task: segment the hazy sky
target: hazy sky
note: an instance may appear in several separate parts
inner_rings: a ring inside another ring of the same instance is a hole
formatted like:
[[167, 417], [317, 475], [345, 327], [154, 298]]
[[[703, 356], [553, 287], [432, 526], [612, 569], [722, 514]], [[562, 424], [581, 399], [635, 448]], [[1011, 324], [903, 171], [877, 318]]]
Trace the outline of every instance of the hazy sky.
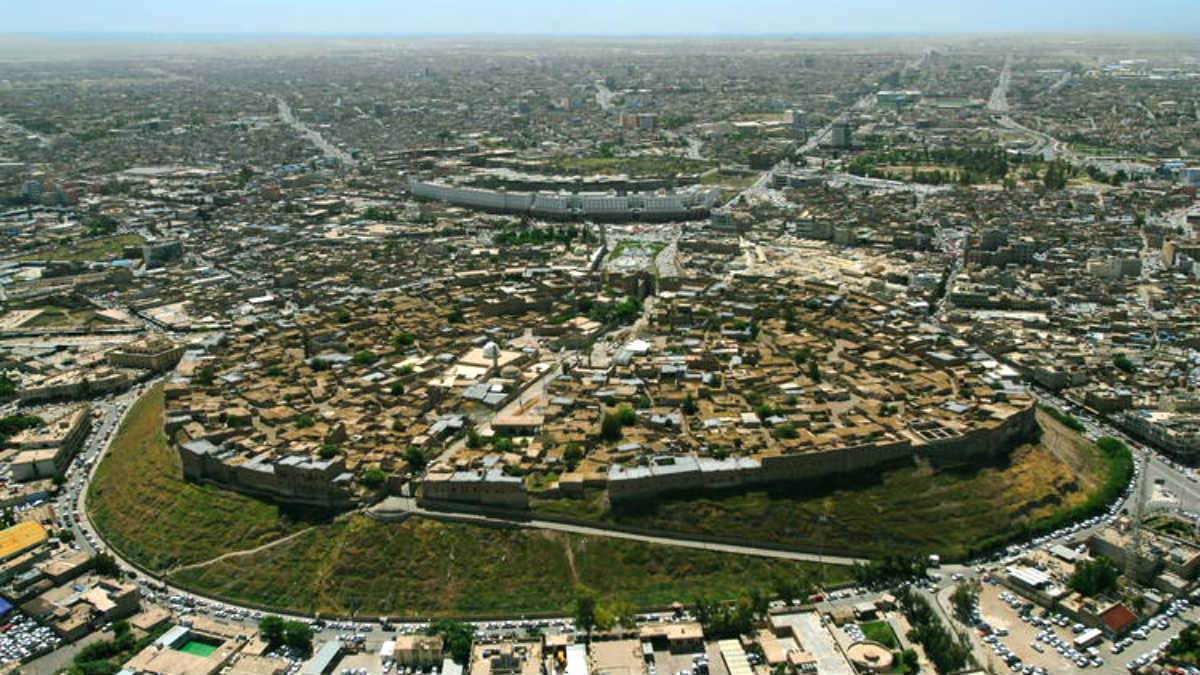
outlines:
[[365, 34], [379, 35], [456, 34], [764, 34], [960, 32], [1155, 32], [1200, 33], [1200, 0], [569, 0], [58, 0], [54, 2], [14, 0], [4, 3], [0, 32], [146, 32], [169, 33]]

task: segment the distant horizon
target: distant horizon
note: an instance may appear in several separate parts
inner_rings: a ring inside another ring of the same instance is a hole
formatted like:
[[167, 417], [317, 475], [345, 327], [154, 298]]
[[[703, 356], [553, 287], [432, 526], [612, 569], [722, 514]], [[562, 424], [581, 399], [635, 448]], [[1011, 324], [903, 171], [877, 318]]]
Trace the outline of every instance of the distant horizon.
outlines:
[[487, 32], [435, 32], [389, 33], [356, 32], [338, 33], [301, 32], [171, 31], [115, 31], [18, 31], [0, 32], [0, 38], [15, 37], [38, 37], [58, 39], [130, 38], [151, 39], [187, 38], [192, 39], [269, 39], [292, 38], [315, 39], [412, 39], [465, 38], [526, 38], [593, 39], [712, 38], [736, 40], [773, 39], [875, 39], [927, 37], [1125, 37], [1158, 36], [1193, 37], [1200, 39], [1200, 32], [1177, 31], [1173, 32], [1128, 30], [1122, 31], [1070, 31], [1066, 30], [1026, 31], [897, 31], [855, 32], [837, 31], [797, 33], [722, 33], [718, 32], [600, 33], [566, 33], [544, 32], [511, 33]]
[[993, 34], [1139, 34], [1200, 35], [1200, 8], [1195, 0], [1143, 0], [1137, 3], [1113, 0], [1010, 0], [1004, 4], [980, 0], [914, 0], [905, 4], [886, 0], [852, 0], [842, 3], [811, 0], [660, 0], [649, 4], [635, 0], [574, 1], [560, 0], [459, 0], [452, 4], [400, 4], [384, 0], [289, 0], [213, 0], [188, 5], [145, 0], [61, 0], [53, 5], [26, 3], [6, 8], [5, 35], [173, 36], [177, 37], [418, 38], [457, 37], [728, 37], [735, 38], [858, 37]]

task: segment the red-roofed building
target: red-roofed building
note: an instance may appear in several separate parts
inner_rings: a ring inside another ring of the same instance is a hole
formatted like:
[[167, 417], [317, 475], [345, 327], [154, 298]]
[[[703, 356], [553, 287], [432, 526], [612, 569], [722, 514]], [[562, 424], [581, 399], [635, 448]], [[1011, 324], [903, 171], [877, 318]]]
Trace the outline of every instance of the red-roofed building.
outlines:
[[1117, 636], [1122, 635], [1133, 627], [1137, 622], [1137, 617], [1124, 605], [1120, 603], [1116, 603], [1098, 615], [1103, 624], [1106, 633], [1112, 636]]

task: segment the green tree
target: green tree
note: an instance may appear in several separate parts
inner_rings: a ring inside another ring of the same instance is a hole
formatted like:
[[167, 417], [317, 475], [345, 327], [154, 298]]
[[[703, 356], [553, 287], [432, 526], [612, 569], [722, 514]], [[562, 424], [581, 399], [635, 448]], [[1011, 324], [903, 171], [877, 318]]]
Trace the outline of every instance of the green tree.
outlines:
[[472, 427], [467, 429], [466, 442], [469, 449], [478, 449], [483, 447], [484, 443], [483, 439], [475, 428]]
[[616, 411], [616, 415], [619, 421], [622, 426], [633, 426], [637, 420], [637, 415], [634, 410], [626, 406], [622, 406]]
[[1132, 373], [1136, 372], [1136, 367], [1132, 361], [1124, 354], [1118, 354], [1113, 357], [1112, 361], [1115, 367], [1127, 373]]
[[419, 472], [423, 470], [427, 464], [427, 460], [424, 454], [418, 447], [410, 445], [405, 454], [405, 461], [413, 472]]
[[622, 426], [620, 418], [616, 415], [612, 413], [606, 413], [602, 419], [600, 434], [601, 438], [608, 441], [619, 441], [622, 435]]
[[466, 664], [469, 659], [475, 630], [474, 626], [468, 623], [446, 619], [442, 619], [432, 622], [427, 631], [429, 635], [442, 636], [446, 648], [453, 660], [460, 664]]
[[284, 637], [284, 621], [281, 617], [273, 615], [266, 615], [260, 621], [258, 627], [260, 635], [264, 641], [271, 645], [279, 645], [283, 643]]
[[283, 643], [291, 648], [299, 650], [305, 653], [311, 652], [312, 648], [312, 632], [310, 627], [305, 623], [298, 621], [286, 621], [283, 625]]
[[782, 439], [795, 439], [799, 437], [798, 431], [795, 426], [789, 423], [785, 423], [776, 427], [775, 432], [776, 437]]
[[195, 378], [197, 384], [207, 387], [212, 385], [214, 381], [215, 372], [212, 366], [207, 365], [200, 368], [197, 372]]
[[957, 586], [950, 598], [953, 609], [954, 615], [960, 622], [968, 626], [972, 625], [972, 616], [975, 610], [978, 595], [976, 590], [969, 584], [964, 583]]
[[1120, 571], [1112, 560], [1104, 556], [1100, 556], [1093, 560], [1080, 562], [1077, 566], [1068, 583], [1071, 589], [1090, 597], [1108, 593], [1116, 589]]
[[118, 578], [122, 575], [121, 570], [113, 556], [106, 553], [99, 553], [92, 556], [91, 561], [91, 565], [97, 574], [108, 577]]
[[589, 592], [583, 591], [577, 593], [572, 606], [572, 613], [577, 629], [582, 629], [585, 633], [586, 641], [590, 642], [592, 632], [597, 624], [597, 614], [598, 604], [595, 595]]
[[370, 468], [362, 472], [359, 479], [362, 484], [370, 488], [375, 489], [381, 487], [387, 479], [387, 474], [379, 468]]
[[698, 407], [690, 392], [685, 398], [682, 404], [681, 409], [684, 414], [689, 416], [694, 415], [698, 412]]

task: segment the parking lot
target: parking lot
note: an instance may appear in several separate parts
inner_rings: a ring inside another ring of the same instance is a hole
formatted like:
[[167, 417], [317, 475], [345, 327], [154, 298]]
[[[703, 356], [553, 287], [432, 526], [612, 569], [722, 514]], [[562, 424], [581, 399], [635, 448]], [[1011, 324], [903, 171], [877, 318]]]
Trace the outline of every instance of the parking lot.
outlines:
[[23, 662], [59, 647], [63, 643], [50, 628], [40, 625], [30, 618], [18, 613], [14, 613], [5, 618], [0, 626], [0, 661], [6, 662], [17, 661]]
[[1075, 672], [1091, 669], [1104, 669], [1099, 672], [1110, 672], [1113, 664], [1106, 664], [1099, 647], [1092, 646], [1093, 653], [1084, 647], [1075, 648], [1075, 640], [1085, 630], [1082, 625], [1074, 624], [1065, 617], [1053, 614], [1043, 617], [1044, 610], [1037, 606], [1027, 612], [1029, 619], [1022, 619], [1023, 609], [1030, 604], [999, 585], [984, 584], [980, 594], [980, 612], [982, 619], [994, 628], [996, 634], [989, 636], [975, 635], [975, 639], [982, 641], [986, 652], [992, 655], [995, 672], [1003, 672], [1006, 667], [1006, 654], [1010, 652], [1020, 660], [1022, 672], [1026, 667], [1043, 668], [1050, 673]]
[[1087, 627], [1038, 606], [1027, 609], [1031, 604], [1002, 586], [984, 583], [980, 594], [979, 611], [981, 619], [993, 629], [991, 636], [973, 630], [972, 637], [989, 657], [986, 665], [994, 672], [1019, 672], [1023, 674], [1077, 672], [1113, 673], [1144, 665], [1157, 656], [1188, 622], [1200, 619], [1200, 612], [1186, 599], [1175, 601], [1115, 643], [1103, 636], [1083, 646], [1075, 641], [1087, 633]]

